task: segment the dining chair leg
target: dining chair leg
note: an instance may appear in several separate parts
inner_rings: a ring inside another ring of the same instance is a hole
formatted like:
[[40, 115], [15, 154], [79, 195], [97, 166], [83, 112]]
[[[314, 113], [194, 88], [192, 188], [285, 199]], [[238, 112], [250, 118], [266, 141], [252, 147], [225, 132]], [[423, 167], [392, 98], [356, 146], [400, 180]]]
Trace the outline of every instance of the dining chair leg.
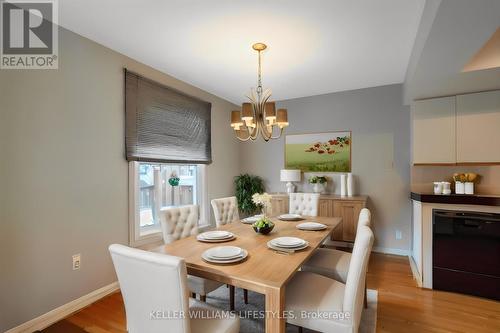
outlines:
[[242, 290], [244, 291], [244, 304], [248, 304], [248, 290], [246, 289]]
[[192, 292], [191, 295], [192, 298], [196, 299], [196, 293]]
[[234, 297], [235, 295], [235, 287], [231, 285], [229, 286], [230, 306], [230, 311], [234, 311], [235, 307]]
[[206, 302], [206, 295], [200, 295], [200, 299], [202, 302]]
[[368, 308], [367, 299], [367, 288], [365, 283], [364, 299], [364, 307], [365, 309]]

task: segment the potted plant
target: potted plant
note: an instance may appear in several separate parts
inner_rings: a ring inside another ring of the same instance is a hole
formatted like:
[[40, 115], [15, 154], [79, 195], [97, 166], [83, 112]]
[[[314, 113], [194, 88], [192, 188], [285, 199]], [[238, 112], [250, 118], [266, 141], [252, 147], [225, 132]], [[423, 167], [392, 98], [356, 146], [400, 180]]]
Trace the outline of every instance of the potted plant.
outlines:
[[327, 177], [325, 176], [314, 176], [309, 178], [309, 183], [313, 184], [313, 192], [317, 193], [321, 193], [325, 191], [325, 187], [327, 182]]
[[235, 177], [234, 183], [235, 185], [235, 195], [237, 199], [238, 203], [238, 207], [242, 214], [248, 216], [255, 213], [259, 207], [253, 202], [252, 197], [255, 193], [264, 193], [264, 184], [262, 178], [252, 175], [246, 174], [242, 174]]
[[263, 193], [256, 193], [252, 195], [252, 200], [255, 205], [261, 209], [262, 213], [262, 217], [252, 225], [254, 229], [257, 233], [266, 234], [270, 233], [274, 227], [274, 223], [266, 216], [270, 213], [271, 205], [271, 196], [265, 192]]

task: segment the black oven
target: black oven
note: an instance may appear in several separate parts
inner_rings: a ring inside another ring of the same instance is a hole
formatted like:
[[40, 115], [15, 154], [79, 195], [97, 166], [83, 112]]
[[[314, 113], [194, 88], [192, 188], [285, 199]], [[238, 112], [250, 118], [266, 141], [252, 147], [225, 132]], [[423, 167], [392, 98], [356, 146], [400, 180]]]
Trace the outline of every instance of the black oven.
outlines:
[[433, 289], [449, 291], [473, 295], [500, 300], [500, 214], [476, 212], [437, 210], [433, 209]]

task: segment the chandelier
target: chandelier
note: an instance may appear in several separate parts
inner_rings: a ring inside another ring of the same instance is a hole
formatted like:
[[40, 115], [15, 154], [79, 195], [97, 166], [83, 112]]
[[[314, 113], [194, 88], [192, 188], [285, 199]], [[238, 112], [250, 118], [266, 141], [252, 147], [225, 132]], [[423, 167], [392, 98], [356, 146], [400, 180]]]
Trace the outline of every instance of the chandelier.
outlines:
[[262, 86], [261, 63], [261, 52], [267, 48], [266, 44], [262, 43], [257, 43], [251, 46], [258, 54], [258, 74], [257, 89], [251, 89], [250, 96], [246, 95], [250, 101], [249, 103], [242, 103], [242, 111], [237, 110], [231, 112], [231, 127], [235, 130], [237, 138], [242, 141], [256, 140], [260, 132], [262, 137], [266, 142], [272, 139], [280, 138], [283, 132], [283, 129], [289, 125], [287, 113], [287, 109], [280, 109], [276, 110], [275, 101], [269, 101], [271, 94], [271, 90], [267, 89], [263, 90]]

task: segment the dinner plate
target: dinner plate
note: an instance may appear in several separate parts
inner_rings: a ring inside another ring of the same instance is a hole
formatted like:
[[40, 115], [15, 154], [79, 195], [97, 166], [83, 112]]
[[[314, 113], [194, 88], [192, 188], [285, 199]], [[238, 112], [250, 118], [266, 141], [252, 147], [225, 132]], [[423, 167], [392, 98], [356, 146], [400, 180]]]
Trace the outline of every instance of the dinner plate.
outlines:
[[306, 243], [306, 241], [302, 239], [295, 237], [277, 237], [279, 238], [272, 239], [271, 242], [274, 245], [279, 247], [290, 248], [294, 248], [302, 246]]
[[229, 238], [233, 236], [233, 234], [227, 231], [223, 231], [220, 230], [216, 231], [211, 231], [205, 232], [199, 235], [206, 239], [212, 240]]
[[241, 249], [241, 254], [238, 256], [232, 259], [222, 260], [218, 259], [214, 259], [205, 254], [208, 250], [202, 253], [202, 259], [207, 262], [217, 264], [226, 264], [235, 263], [239, 262], [243, 260], [248, 256], [248, 252], [245, 249]]
[[310, 244], [306, 241], [303, 245], [299, 247], [293, 248], [282, 247], [274, 245], [270, 240], [267, 244], [268, 248], [278, 251], [293, 252], [302, 250], [308, 247], [309, 245]]
[[289, 221], [295, 221], [303, 219], [301, 215], [297, 214], [283, 214], [278, 217], [280, 220]]
[[301, 223], [296, 226], [298, 229], [305, 230], [311, 230], [315, 231], [319, 230], [323, 230], [327, 228], [327, 226], [323, 224], [315, 222], [303, 222], [305, 223]]
[[219, 239], [207, 239], [205, 238], [200, 234], [201, 235], [197, 235], [197, 240], [202, 242], [213, 243], [218, 243], [230, 241], [236, 238], [234, 235], [231, 236], [227, 238]]
[[237, 258], [235, 257], [241, 256], [242, 250], [241, 248], [234, 246], [218, 246], [209, 249], [205, 251], [206, 255], [214, 259], [221, 260], [226, 259], [224, 260], [230, 259]]
[[259, 216], [250, 216], [252, 217], [248, 217], [242, 220], [241, 221], [246, 224], [252, 224], [256, 222], [262, 218]]

